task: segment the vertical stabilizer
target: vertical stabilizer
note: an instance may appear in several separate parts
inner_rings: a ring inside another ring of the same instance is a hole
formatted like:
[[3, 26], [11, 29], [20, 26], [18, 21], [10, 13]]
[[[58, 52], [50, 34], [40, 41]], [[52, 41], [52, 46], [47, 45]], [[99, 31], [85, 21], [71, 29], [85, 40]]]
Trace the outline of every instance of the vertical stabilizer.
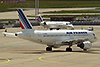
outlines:
[[22, 9], [18, 9], [18, 15], [19, 13], [18, 17], [19, 15], [19, 20], [20, 26], [22, 30], [22, 32], [25, 31], [26, 31], [26, 32], [30, 30], [30, 31], [35, 29], [32, 28], [32, 27], [31, 23], [29, 21], [26, 17]]
[[44, 21], [43, 20], [41, 16], [42, 15], [37, 15], [37, 19], [39, 23], [40, 21], [40, 23]]
[[32, 29], [32, 26], [29, 21], [26, 17], [22, 9], [18, 9], [19, 17], [19, 22], [22, 29]]

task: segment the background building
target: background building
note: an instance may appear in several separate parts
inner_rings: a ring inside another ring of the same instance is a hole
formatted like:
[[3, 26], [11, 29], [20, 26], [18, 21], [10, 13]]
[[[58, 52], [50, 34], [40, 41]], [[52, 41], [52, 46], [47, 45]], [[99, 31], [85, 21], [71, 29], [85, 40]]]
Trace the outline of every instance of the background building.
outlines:
[[3, 0], [3, 3], [25, 3], [27, 1], [25, 0]]

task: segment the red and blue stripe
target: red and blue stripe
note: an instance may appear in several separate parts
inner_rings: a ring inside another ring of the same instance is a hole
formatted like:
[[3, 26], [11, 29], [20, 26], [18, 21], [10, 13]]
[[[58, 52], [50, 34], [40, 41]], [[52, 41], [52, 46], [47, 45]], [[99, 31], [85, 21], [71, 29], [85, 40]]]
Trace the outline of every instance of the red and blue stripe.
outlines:
[[42, 18], [40, 17], [42, 16], [38, 16], [38, 18], [37, 16], [38, 22], [43, 22]]
[[18, 9], [19, 17], [20, 21], [19, 22], [22, 29], [32, 29], [32, 27], [28, 20], [24, 14], [22, 9]]

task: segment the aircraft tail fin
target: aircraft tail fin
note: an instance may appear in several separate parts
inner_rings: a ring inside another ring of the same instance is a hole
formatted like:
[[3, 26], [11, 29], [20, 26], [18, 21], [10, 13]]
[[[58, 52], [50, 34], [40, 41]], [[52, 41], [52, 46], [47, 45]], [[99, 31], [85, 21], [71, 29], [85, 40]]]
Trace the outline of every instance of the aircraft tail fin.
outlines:
[[40, 21], [40, 23], [44, 21], [43, 20], [41, 16], [42, 15], [37, 15], [37, 19], [39, 23]]
[[22, 29], [32, 29], [32, 26], [28, 19], [26, 17], [22, 9], [18, 9], [18, 12], [19, 16], [18, 14], [19, 18], [19, 22]]
[[30, 30], [34, 31], [36, 29], [33, 29], [31, 24], [27, 18], [26, 17], [22, 9], [18, 9], [18, 15], [19, 13], [18, 17], [19, 15], [19, 21], [22, 32], [25, 31], [23, 32], [32, 31]]

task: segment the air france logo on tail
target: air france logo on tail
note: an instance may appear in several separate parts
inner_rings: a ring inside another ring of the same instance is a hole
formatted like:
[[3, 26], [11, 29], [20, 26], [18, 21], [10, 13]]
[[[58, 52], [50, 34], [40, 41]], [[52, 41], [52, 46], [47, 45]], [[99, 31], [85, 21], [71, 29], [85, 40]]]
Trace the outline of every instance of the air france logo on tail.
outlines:
[[38, 22], [43, 22], [42, 18], [40, 17], [42, 16], [38, 16], [37, 18]]
[[20, 20], [19, 21], [20, 25], [22, 29], [32, 29], [32, 27], [28, 20], [21, 9], [18, 9], [19, 17]]

